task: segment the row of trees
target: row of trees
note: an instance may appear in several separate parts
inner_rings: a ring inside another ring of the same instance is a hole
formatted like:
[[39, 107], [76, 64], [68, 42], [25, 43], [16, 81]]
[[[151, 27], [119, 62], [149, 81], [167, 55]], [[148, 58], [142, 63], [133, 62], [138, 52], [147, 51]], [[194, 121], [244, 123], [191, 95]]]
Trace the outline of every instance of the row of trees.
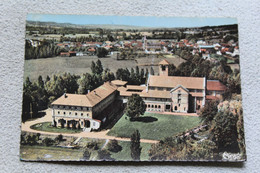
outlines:
[[64, 50], [54, 44], [54, 43], [43, 40], [39, 46], [35, 47], [32, 46], [30, 41], [26, 40], [25, 47], [25, 58], [26, 60], [31, 59], [45, 58], [50, 57], [57, 56], [61, 53], [60, 52], [64, 51]]
[[132, 67], [130, 70], [130, 71], [126, 68], [127, 69], [120, 68], [117, 70], [116, 75], [116, 79], [126, 81], [128, 81], [128, 84], [135, 85], [137, 85], [144, 84], [148, 76], [148, 72], [149, 74], [147, 67], [146, 70], [142, 69], [140, 70], [138, 66], [136, 66], [135, 71]]

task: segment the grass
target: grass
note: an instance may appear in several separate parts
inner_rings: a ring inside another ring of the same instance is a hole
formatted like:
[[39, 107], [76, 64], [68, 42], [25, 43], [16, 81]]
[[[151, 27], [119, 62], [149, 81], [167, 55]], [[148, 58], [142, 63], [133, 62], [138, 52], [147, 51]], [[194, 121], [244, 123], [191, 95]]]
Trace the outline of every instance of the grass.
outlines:
[[83, 154], [83, 151], [78, 149], [73, 149], [54, 147], [36, 146], [27, 146], [21, 145], [20, 152], [20, 156], [22, 160], [58, 160], [62, 161], [71, 160], [80, 160]]
[[[116, 153], [112, 152], [109, 153], [111, 153], [111, 157], [119, 161], [130, 161], [132, 160], [131, 156], [130, 145], [131, 145], [129, 141], [119, 141], [118, 143], [122, 148], [122, 150], [121, 151]], [[141, 143], [141, 147], [142, 147], [140, 159], [143, 161], [145, 161], [149, 160], [149, 157], [148, 152], [151, 147], [152, 144], [146, 143]]]
[[82, 132], [82, 130], [74, 129], [70, 129], [57, 127], [53, 127], [51, 126], [51, 122], [45, 122], [43, 123], [39, 123], [31, 126], [30, 128], [31, 128], [35, 130], [50, 132], [59, 133], [78, 133]]
[[[78, 75], [82, 75], [84, 73], [91, 73], [91, 63], [92, 61], [96, 62], [99, 59], [102, 63], [104, 69], [109, 68], [112, 72], [116, 73], [118, 68], [128, 68], [130, 71], [130, 68], [134, 68], [138, 65], [143, 64], [150, 64], [154, 63], [155, 64], [159, 63], [163, 59], [159, 58], [153, 58], [149, 57], [137, 58], [137, 62], [133, 60], [121, 61], [116, 61], [116, 54], [103, 58], [97, 58], [97, 56], [93, 56], [71, 57], [57, 57], [45, 58], [37, 59], [25, 60], [24, 69], [24, 81], [28, 76], [31, 81], [36, 81], [40, 74], [45, 81], [47, 75], [51, 76], [55, 74], [62, 74], [65, 72]], [[176, 67], [181, 63], [186, 61], [178, 58], [166, 58], [170, 63], [174, 63]], [[154, 67], [155, 75], [159, 72], [157, 67]], [[150, 69], [150, 66], [141, 66], [138, 68], [146, 68]]]
[[168, 115], [164, 114], [146, 113], [142, 116], [150, 119], [153, 121], [146, 121], [148, 122], [140, 121], [130, 121], [129, 118], [125, 119], [126, 115], [123, 116], [109, 132], [108, 135], [113, 136], [122, 137], [126, 137], [130, 138], [132, 133], [137, 129], [140, 133], [141, 138], [144, 139], [161, 140], [165, 138], [165, 137], [174, 136], [186, 130], [190, 129], [199, 125], [200, 123], [199, 117], [187, 116]]

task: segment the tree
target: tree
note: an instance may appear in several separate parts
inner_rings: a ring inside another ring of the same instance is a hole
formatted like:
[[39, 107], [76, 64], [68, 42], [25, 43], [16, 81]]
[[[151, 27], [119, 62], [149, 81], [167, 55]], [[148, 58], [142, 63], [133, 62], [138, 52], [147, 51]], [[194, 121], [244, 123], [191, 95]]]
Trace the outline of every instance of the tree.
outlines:
[[133, 95], [129, 97], [127, 104], [126, 113], [126, 115], [130, 117], [130, 120], [134, 120], [134, 118], [139, 117], [139, 116], [144, 114], [146, 109], [146, 106], [142, 98], [137, 94], [133, 94]]
[[54, 144], [55, 143], [53, 139], [47, 137], [41, 142], [46, 146], [50, 146]]
[[103, 67], [102, 64], [100, 60], [97, 60], [96, 65], [95, 69], [96, 67], [96, 74], [100, 75], [100, 73], [101, 75], [103, 71]]
[[98, 58], [106, 57], [108, 54], [108, 50], [102, 47], [97, 49], [97, 54]]
[[122, 148], [118, 143], [118, 141], [114, 139], [115, 140], [111, 140], [108, 144], [107, 147], [109, 151], [114, 152], [118, 152], [122, 150]]
[[98, 160], [104, 160], [108, 161], [111, 160], [115, 160], [111, 158], [111, 155], [107, 150], [103, 149], [98, 151], [98, 157], [97, 155]]
[[130, 148], [131, 152], [131, 156], [134, 161], [139, 161], [140, 159], [141, 151], [142, 149], [140, 145], [140, 134], [138, 130], [136, 130], [131, 136], [131, 144]]
[[218, 107], [218, 101], [207, 101], [203, 108], [201, 110], [199, 116], [201, 120], [204, 124], [211, 124], [211, 122], [214, 118], [216, 115], [218, 111], [217, 105]]
[[55, 140], [60, 142], [63, 141], [63, 136], [64, 135], [60, 134], [55, 138]]

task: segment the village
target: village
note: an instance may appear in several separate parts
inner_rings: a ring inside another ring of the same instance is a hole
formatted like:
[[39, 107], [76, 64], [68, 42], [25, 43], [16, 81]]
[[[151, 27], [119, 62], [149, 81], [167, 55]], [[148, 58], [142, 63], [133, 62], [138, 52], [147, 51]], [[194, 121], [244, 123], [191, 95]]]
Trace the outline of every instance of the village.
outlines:
[[[243, 143], [235, 142], [227, 145], [228, 149], [222, 146], [226, 139], [222, 135], [228, 134], [236, 141], [241, 135], [228, 133], [238, 130], [238, 126], [230, 125], [230, 129], [221, 133], [217, 129], [221, 127], [213, 123], [227, 118], [223, 116], [235, 115], [240, 118], [231, 121], [242, 121], [238, 36], [237, 25], [194, 28], [156, 29], [99, 29], [70, 28], [73, 33], [62, 33], [63, 27], [58, 26], [46, 29], [42, 24], [37, 25], [29, 21], [26, 36], [25, 63], [54, 60], [66, 61], [68, 66], [73, 66], [67, 61], [92, 64], [87, 68], [81, 68], [82, 71], [56, 71], [62, 66], [57, 63], [53, 67], [48, 63], [38, 63], [43, 68], [53, 68], [42, 73], [38, 68], [33, 72], [31, 68], [25, 69], [21, 142], [21, 158], [25, 160], [120, 160], [124, 161], [139, 160], [188, 160], [196, 159], [205, 160], [224, 160], [223, 153], [232, 159], [243, 159], [244, 148]], [[173, 153], [168, 153], [161, 148], [172, 146]], [[117, 65], [112, 66], [106, 65], [108, 61]], [[132, 145], [137, 145], [136, 151], [132, 150]], [[135, 137], [139, 142], [132, 144]], [[77, 69], [77, 65], [68, 69]], [[200, 153], [206, 153], [202, 158]], [[217, 140], [223, 141], [218, 145]], [[214, 137], [218, 136], [218, 140]]]

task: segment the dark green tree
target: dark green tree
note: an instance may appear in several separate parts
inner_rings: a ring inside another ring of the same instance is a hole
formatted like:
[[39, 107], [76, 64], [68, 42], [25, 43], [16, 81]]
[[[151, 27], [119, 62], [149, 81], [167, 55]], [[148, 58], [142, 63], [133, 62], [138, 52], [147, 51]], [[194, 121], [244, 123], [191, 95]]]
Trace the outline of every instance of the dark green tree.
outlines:
[[97, 49], [97, 54], [98, 58], [106, 57], [108, 54], [108, 50], [102, 47]]
[[131, 136], [131, 144], [130, 148], [131, 152], [131, 156], [134, 161], [139, 161], [140, 159], [141, 151], [142, 149], [140, 145], [140, 134], [138, 130], [136, 130]]
[[125, 112], [128, 117], [130, 117], [130, 120], [133, 120], [141, 115], [145, 114], [146, 106], [142, 98], [137, 94], [133, 94], [133, 95], [129, 97], [127, 104], [126, 112]]

